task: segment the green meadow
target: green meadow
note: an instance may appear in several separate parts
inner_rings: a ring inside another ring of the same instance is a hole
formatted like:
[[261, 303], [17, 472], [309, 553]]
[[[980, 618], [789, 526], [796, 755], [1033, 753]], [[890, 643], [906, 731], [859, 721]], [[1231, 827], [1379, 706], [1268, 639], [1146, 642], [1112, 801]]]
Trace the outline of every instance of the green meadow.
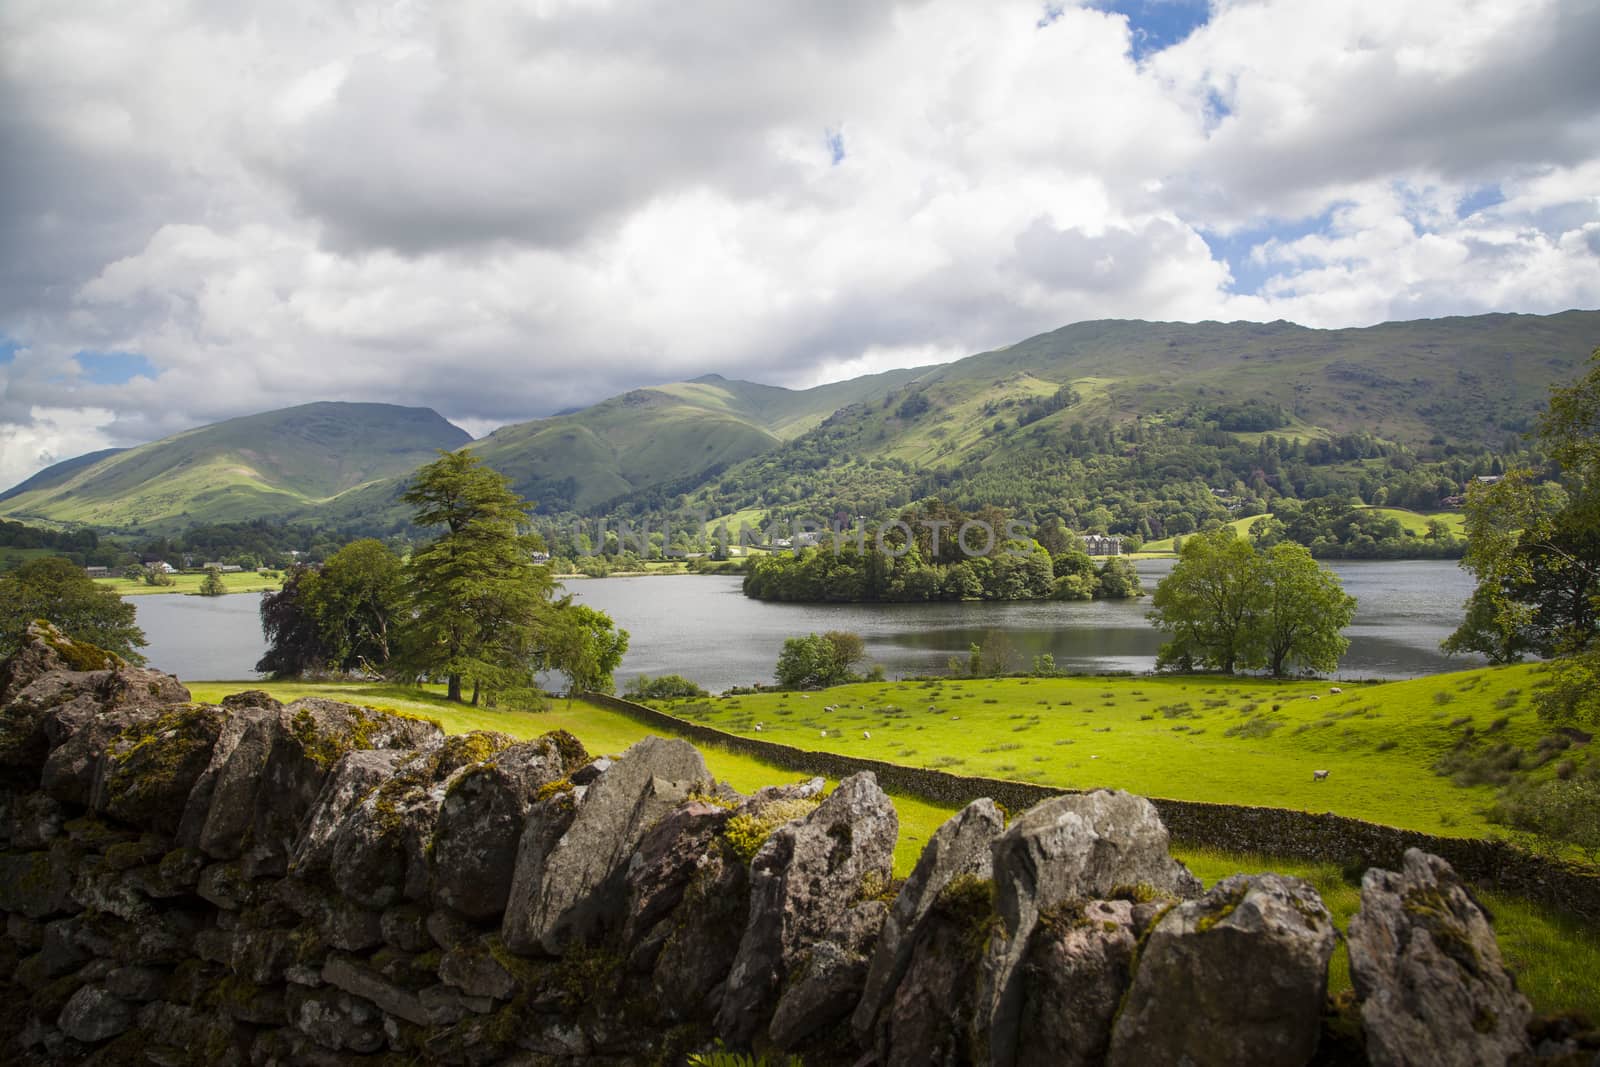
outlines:
[[[198, 594], [200, 586], [205, 577], [204, 573], [180, 573], [171, 575], [175, 584], [164, 586], [150, 586], [142, 581], [123, 577], [97, 578], [95, 584], [114, 591], [123, 596], [133, 596], [163, 594]], [[240, 593], [278, 590], [282, 584], [282, 576], [264, 577], [259, 572], [249, 570], [232, 573], [225, 573], [221, 576], [228, 593]]]
[[[652, 730], [630, 717], [581, 701], [555, 701], [543, 712], [462, 707], [445, 701], [439, 691], [386, 684], [274, 682], [210, 682], [189, 684], [195, 699], [212, 703], [243, 688], [262, 688], [284, 701], [304, 696], [326, 697], [434, 719], [451, 733], [490, 728], [522, 739], [560, 728], [573, 733], [594, 754], [617, 754]], [[1540, 1012], [1580, 1011], [1600, 1018], [1600, 930], [1573, 916], [1501, 894], [1479, 892], [1479, 896], [1493, 912], [1501, 949], [1524, 991]], [[1225, 853], [1206, 849], [1176, 848], [1172, 851], [1209, 885], [1233, 873], [1272, 870], [1312, 881], [1342, 928], [1359, 906], [1358, 872], [1346, 872], [1337, 865]], [[896, 876], [908, 875], [930, 836], [955, 809], [904, 795], [891, 794], [901, 822], [895, 857]], [[715, 746], [700, 746], [712, 774], [743, 791], [798, 778], [795, 773]], [[1084, 681], [1099, 687], [1096, 694], [1126, 687], [1152, 696], [1147, 679], [1051, 679], [1050, 685]], [[1341, 942], [1330, 969], [1330, 994], [1349, 988], [1347, 956]], [[1046, 681], [1017, 680], [963, 683], [981, 689], [1030, 691]], [[1459, 716], [1489, 682], [1478, 682], [1448, 702]], [[1325, 702], [1307, 699], [1322, 686], [1298, 685], [1278, 687], [1301, 694], [1297, 699], [1315, 707]], [[808, 695], [811, 701], [833, 702], [845, 689]], [[1177, 797], [1179, 782], [1145, 792]], [[977, 734], [969, 732], [966, 748], [986, 747]], [[1490, 701], [1504, 700], [1509, 684], [1497, 687]], [[896, 689], [890, 685], [843, 687], [850, 690]], [[1252, 799], [1248, 793], [1230, 798], [1236, 801]], [[1368, 696], [1379, 691], [1373, 687], [1359, 690]], [[1497, 672], [1465, 672], [1470, 675], [1516, 672]], [[1383, 792], [1381, 781], [1369, 791]]]
[[[1531, 692], [1543, 679], [1541, 665], [1522, 665], [1377, 684], [1312, 682], [1214, 676], [1015, 678], [853, 684], [812, 693], [772, 692], [662, 703], [663, 711], [731, 733], [811, 749], [973, 775], [1070, 788], [1115, 787], [1150, 796], [1327, 811], [1383, 824], [1452, 836], [1483, 836], [1494, 829], [1483, 814], [1496, 792], [1490, 784], [1460, 786], [1432, 768], [1467, 735], [1533, 750], [1547, 733], [1529, 707]], [[1318, 769], [1330, 772], [1324, 781], [1312, 780]]]

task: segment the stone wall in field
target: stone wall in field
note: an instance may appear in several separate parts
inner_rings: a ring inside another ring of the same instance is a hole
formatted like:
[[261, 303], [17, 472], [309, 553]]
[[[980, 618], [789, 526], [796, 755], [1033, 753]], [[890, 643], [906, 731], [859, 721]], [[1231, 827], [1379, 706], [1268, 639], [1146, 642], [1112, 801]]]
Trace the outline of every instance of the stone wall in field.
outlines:
[[[1593, 919], [1600, 919], [1600, 874], [1529, 852], [1503, 841], [1431, 835], [1331, 814], [1288, 809], [1150, 798], [1177, 843], [1226, 851], [1335, 863], [1346, 867], [1397, 866], [1408, 849], [1419, 849], [1446, 858], [1461, 875], [1477, 885], [1511, 893]], [[869, 770], [889, 792], [910, 794], [940, 804], [961, 805], [981, 797], [989, 797], [1012, 812], [1073, 791], [1019, 782], [969, 776], [799, 748], [725, 732], [686, 721], [638, 703], [592, 692], [586, 698], [659, 729], [701, 743], [748, 755], [796, 772], [841, 777]]]
[[[1369, 870], [1348, 936], [1357, 997], [1329, 1006], [1326, 970], [1339, 933], [1312, 885], [1270, 874], [1229, 877], [1207, 892], [1168, 851], [1168, 832], [1149, 801], [1111, 790], [1019, 803], [1010, 822], [991, 799], [974, 799], [935, 833], [904, 883], [892, 879], [898, 816], [872, 773], [848, 773], [829, 795], [818, 777], [742, 794], [712, 780], [697, 749], [681, 738], [648, 737], [618, 756], [595, 758], [562, 732], [523, 742], [486, 731], [445, 737], [434, 723], [313, 698], [284, 706], [259, 691], [197, 705], [175, 677], [133, 668], [38, 624], [0, 675], [0, 1055], [6, 1063], [305, 1064], [362, 1063], [676, 1064], [713, 1047], [802, 1054], [807, 1064], [1307, 1062], [1320, 1047], [1336, 1058], [1390, 1062], [1498, 1062], [1530, 1051], [1529, 1008], [1505, 972], [1487, 919], [1441, 859], [1409, 851], [1395, 871]], [[1582, 1052], [1578, 1039], [1561, 1039], [1555, 1051]]]

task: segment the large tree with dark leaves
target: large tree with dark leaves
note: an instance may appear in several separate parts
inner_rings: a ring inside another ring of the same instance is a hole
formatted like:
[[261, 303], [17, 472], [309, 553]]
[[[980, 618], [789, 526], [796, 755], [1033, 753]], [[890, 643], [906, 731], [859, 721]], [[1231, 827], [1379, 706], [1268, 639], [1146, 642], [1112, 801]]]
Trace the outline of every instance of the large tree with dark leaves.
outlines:
[[505, 477], [468, 452], [453, 452], [420, 469], [402, 500], [416, 508], [414, 520], [419, 527], [443, 527], [436, 538], [414, 553], [406, 566], [408, 632], [400, 662], [413, 677], [443, 679], [450, 700], [461, 701], [465, 685], [471, 684], [473, 704], [481, 698], [534, 693], [536, 673], [548, 665], [557, 605], [552, 600], [554, 585], [546, 568], [535, 564], [532, 554], [541, 547], [536, 537], [521, 531], [530, 505], [511, 489]]

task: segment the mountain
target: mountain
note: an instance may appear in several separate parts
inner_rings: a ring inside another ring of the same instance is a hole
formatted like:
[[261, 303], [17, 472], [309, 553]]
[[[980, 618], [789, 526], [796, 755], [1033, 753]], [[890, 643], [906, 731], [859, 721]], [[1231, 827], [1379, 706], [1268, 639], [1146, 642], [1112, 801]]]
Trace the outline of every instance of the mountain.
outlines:
[[[1266, 466], [1275, 480], [1280, 463], [1295, 465], [1291, 495], [1368, 494], [1379, 485], [1400, 480], [1415, 502], [1436, 506], [1440, 481], [1467, 477], [1460, 457], [1521, 448], [1553, 385], [1571, 380], [1600, 341], [1600, 312], [1572, 311], [1550, 316], [1492, 315], [1384, 324], [1364, 329], [1318, 330], [1287, 323], [1168, 323], [1101, 321], [1080, 323], [928, 370], [878, 404], [850, 404], [782, 448], [734, 467], [689, 496], [688, 507], [717, 516], [750, 511], [869, 514], [933, 494], [953, 502], [1075, 514], [1085, 527], [1104, 523], [1084, 516], [1103, 503], [1122, 524], [1144, 514], [1206, 513], [1213, 489], [1250, 481]], [[1437, 467], [1426, 476], [1400, 477], [1428, 461]]]
[[317, 404], [225, 422], [121, 453], [60, 463], [0, 497], [0, 514], [22, 519], [170, 528], [201, 522], [269, 516], [373, 532], [404, 528], [410, 511], [398, 500], [412, 472], [439, 448], [470, 447], [548, 515], [664, 512], [684, 506], [719, 517], [747, 511], [872, 513], [932, 494], [963, 504], [1046, 509], [1103, 527], [1102, 506], [1122, 525], [1214, 508], [1212, 489], [1259, 479], [1289, 495], [1371, 494], [1380, 485], [1420, 502], [1437, 499], [1442, 482], [1468, 479], [1487, 451], [1516, 451], [1555, 384], [1571, 380], [1600, 340], [1600, 311], [1571, 311], [1549, 316], [1502, 314], [1382, 324], [1364, 329], [1318, 330], [1287, 323], [1173, 323], [1109, 320], [1079, 323], [945, 365], [906, 369], [796, 391], [713, 375], [629, 392], [584, 409], [504, 427], [476, 443], [431, 411], [373, 405]]
[[209, 522], [236, 521], [298, 513], [367, 483], [406, 474], [433, 458], [437, 449], [455, 449], [468, 442], [471, 436], [430, 409], [381, 404], [321, 402], [228, 420], [131, 449], [76, 458], [47, 468], [0, 498], [0, 512], [13, 519], [81, 523], [102, 527], [168, 529]]

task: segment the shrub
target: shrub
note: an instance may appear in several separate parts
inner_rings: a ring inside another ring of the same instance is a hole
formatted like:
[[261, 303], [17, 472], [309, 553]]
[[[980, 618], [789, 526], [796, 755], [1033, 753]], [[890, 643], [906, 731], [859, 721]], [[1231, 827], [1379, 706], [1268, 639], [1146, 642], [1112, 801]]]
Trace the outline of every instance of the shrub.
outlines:
[[677, 674], [668, 674], [653, 679], [643, 675], [630, 680], [626, 688], [625, 695], [631, 698], [641, 700], [667, 700], [683, 698], [703, 698], [709, 696], [708, 692], [696, 683]]

